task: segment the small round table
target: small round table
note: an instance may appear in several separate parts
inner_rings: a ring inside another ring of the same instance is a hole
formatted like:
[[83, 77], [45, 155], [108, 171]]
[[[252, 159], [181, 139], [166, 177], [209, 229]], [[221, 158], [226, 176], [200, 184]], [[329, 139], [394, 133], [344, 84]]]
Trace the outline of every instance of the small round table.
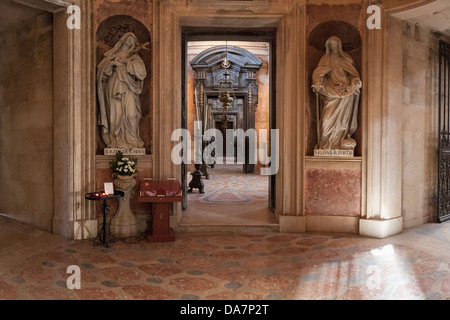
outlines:
[[[111, 234], [109, 226], [106, 221], [106, 215], [110, 212], [109, 207], [111, 207], [107, 204], [106, 200], [115, 198], [119, 198], [124, 196], [124, 192], [120, 191], [115, 191], [114, 194], [106, 194], [102, 191], [98, 192], [94, 192], [85, 194], [85, 199], [92, 200], [103, 200], [101, 207], [103, 215], [103, 222], [99, 231], [94, 241], [94, 246], [101, 245], [106, 247], [110, 247], [110, 243], [115, 241], [113, 238], [111, 241]], [[107, 232], [109, 236], [107, 242]]]

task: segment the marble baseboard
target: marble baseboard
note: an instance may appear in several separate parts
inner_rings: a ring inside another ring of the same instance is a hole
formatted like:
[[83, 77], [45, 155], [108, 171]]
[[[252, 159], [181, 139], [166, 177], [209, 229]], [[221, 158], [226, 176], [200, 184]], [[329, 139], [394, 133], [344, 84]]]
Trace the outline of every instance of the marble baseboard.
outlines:
[[305, 233], [306, 231], [306, 223], [305, 221], [306, 217], [304, 216], [297, 216], [279, 215], [279, 229], [281, 233]]
[[359, 217], [341, 216], [306, 216], [306, 228], [307, 232], [325, 232], [342, 233], [346, 233], [359, 234]]
[[359, 217], [331, 216], [293, 216], [281, 215], [279, 218], [280, 232], [285, 233], [295, 233], [318, 232], [345, 233], [359, 233]]
[[61, 235], [68, 238], [76, 240], [90, 239], [95, 238], [98, 232], [99, 228], [99, 220], [97, 219], [82, 220], [72, 221], [67, 221], [58, 217], [54, 217], [52, 220], [52, 232], [55, 234]]
[[401, 232], [403, 228], [402, 217], [398, 217], [396, 218], [387, 220], [373, 219], [360, 219], [359, 223], [360, 227], [360, 235], [369, 237], [378, 238], [385, 238], [397, 234]]
[[75, 221], [74, 224], [74, 239], [77, 240], [86, 239], [90, 239], [95, 238], [98, 232], [99, 228], [99, 224], [97, 219], [90, 219], [92, 220], [87, 220]]

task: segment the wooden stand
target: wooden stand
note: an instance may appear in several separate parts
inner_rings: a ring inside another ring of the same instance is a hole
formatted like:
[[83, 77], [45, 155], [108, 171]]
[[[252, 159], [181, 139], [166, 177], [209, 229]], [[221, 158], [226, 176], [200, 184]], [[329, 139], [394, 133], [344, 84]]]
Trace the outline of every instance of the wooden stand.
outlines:
[[[176, 202], [183, 202], [183, 197], [181, 194], [181, 188], [179, 182], [171, 180], [163, 181], [145, 180], [141, 182], [141, 190], [138, 199], [139, 202], [152, 202], [152, 222], [146, 232], [146, 237], [148, 242], [169, 242], [175, 240], [175, 232], [170, 226], [170, 204]], [[176, 195], [166, 195], [164, 194], [178, 194]]]

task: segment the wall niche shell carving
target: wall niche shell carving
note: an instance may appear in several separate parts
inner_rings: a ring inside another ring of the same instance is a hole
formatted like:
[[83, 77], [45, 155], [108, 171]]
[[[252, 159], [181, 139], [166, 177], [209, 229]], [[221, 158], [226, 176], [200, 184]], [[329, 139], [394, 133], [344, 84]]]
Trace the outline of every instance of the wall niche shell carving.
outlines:
[[317, 50], [325, 52], [325, 43], [330, 36], [336, 36], [341, 39], [342, 43], [343, 50], [348, 53], [352, 51], [355, 51], [361, 48], [361, 36], [358, 29], [350, 23], [343, 21], [338, 21], [334, 20], [321, 23], [314, 28], [311, 32], [308, 37], [308, 41], [309, 45], [317, 49]]

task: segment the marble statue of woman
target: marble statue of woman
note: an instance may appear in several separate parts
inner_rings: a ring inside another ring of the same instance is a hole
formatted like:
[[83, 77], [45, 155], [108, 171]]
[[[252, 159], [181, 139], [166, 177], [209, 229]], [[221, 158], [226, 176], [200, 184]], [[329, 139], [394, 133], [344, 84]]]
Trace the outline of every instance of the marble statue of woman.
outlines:
[[143, 82], [147, 75], [145, 65], [143, 61], [137, 53], [140, 49], [145, 48], [137, 46], [137, 37], [132, 33], [125, 33], [111, 50], [106, 53], [104, 58], [99, 64], [97, 68], [97, 90], [100, 109], [98, 123], [101, 127], [101, 132], [102, 138], [108, 148], [124, 148], [128, 149], [137, 148], [142, 148], [144, 143], [139, 134], [139, 123], [142, 116], [141, 107], [139, 96], [142, 92], [143, 88]]
[[319, 124], [319, 130], [318, 145], [319, 149], [342, 149], [347, 150], [354, 149], [356, 145], [356, 141], [351, 138], [358, 126], [357, 121], [357, 117], [360, 98], [360, 91], [362, 84], [359, 74], [351, 57], [343, 51], [341, 41], [338, 37], [330, 37], [326, 43], [326, 53], [321, 59], [313, 74], [313, 82], [312, 87], [315, 92], [320, 95], [323, 103]]

